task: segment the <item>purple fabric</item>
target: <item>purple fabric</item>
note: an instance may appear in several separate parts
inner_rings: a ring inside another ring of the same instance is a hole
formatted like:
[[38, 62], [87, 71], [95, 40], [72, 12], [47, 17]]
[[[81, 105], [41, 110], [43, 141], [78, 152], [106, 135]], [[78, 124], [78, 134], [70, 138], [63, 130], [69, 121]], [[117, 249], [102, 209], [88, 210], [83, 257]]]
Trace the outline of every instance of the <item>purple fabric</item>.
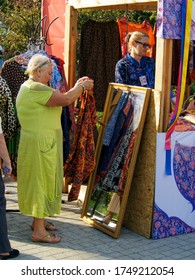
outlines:
[[[182, 22], [182, 0], [160, 0], [158, 1], [157, 22], [157, 37], [168, 39], [181, 39], [181, 34], [182, 34], [181, 30]], [[191, 30], [191, 40], [195, 40], [195, 23], [194, 19], [192, 19]], [[193, 2], [193, 8], [195, 7], [194, 0]]]

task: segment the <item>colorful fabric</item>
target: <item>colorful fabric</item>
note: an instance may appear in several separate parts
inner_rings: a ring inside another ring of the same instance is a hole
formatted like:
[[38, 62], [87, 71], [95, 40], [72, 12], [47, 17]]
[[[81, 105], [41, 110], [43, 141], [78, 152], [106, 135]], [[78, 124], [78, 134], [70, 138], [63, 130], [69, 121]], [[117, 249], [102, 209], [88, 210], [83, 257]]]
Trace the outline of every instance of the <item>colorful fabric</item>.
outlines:
[[127, 101], [128, 97], [126, 93], [124, 92], [123, 92], [117, 104], [111, 117], [110, 118], [106, 127], [106, 129], [103, 140], [103, 145], [109, 146], [112, 138], [115, 133], [115, 127], [118, 120], [118, 117], [121, 111], [124, 107], [124, 105]]
[[[109, 145], [102, 145], [101, 155], [100, 158], [98, 166], [98, 172], [96, 173], [103, 174], [109, 169], [109, 163], [113, 161], [112, 160], [111, 158], [114, 156], [114, 152], [118, 151], [117, 150], [116, 147], [118, 147], [122, 137], [123, 137], [126, 131], [126, 130], [122, 129], [125, 127], [125, 123], [127, 119], [125, 115], [123, 110], [127, 105], [129, 101], [129, 96], [126, 92], [123, 106], [121, 109], [114, 127], [114, 133], [111, 140]], [[113, 113], [114, 114], [115, 114], [115, 110], [117, 110], [117, 107], [116, 107]], [[128, 112], [131, 113], [131, 112], [132, 111]]]
[[124, 188], [124, 183], [125, 183], [127, 179], [128, 173], [129, 162], [130, 162], [134, 146], [137, 133], [137, 130], [133, 131], [131, 138], [128, 145], [127, 150], [124, 157], [124, 161], [121, 170], [121, 172], [118, 184], [118, 190], [123, 190]]
[[119, 187], [119, 183], [121, 176], [121, 172], [124, 167], [125, 159], [127, 155], [128, 148], [130, 141], [131, 138], [133, 134], [133, 125], [132, 120], [133, 114], [131, 114], [128, 119], [127, 122], [127, 130], [126, 132], [121, 139], [117, 148], [117, 151], [111, 161], [110, 160], [111, 163], [104, 179], [102, 183], [102, 187], [104, 190], [117, 192], [117, 191], [121, 190], [122, 184]]
[[178, 142], [177, 141], [174, 148], [173, 163], [173, 170], [175, 181], [177, 185], [178, 189], [184, 198], [189, 201], [189, 202], [192, 206], [192, 211], [194, 211], [195, 209], [195, 189], [194, 185], [195, 179], [195, 147], [191, 147], [183, 145]]
[[16, 104], [18, 117], [21, 127], [20, 141], [19, 145], [17, 166], [18, 170], [17, 180], [18, 186], [18, 202], [21, 213], [38, 218], [42, 218], [59, 214], [61, 207], [61, 198], [63, 182], [63, 153], [62, 148], [61, 107], [49, 107], [45, 105], [53, 93], [54, 89], [28, 79], [21, 87], [16, 100]]
[[134, 113], [133, 97], [126, 92], [123, 93], [126, 95], [128, 101], [124, 105], [117, 120], [118, 127], [114, 129], [116, 129], [116, 134], [114, 134], [111, 142], [109, 147], [105, 147], [103, 144], [96, 178], [96, 189], [102, 189], [108, 191], [117, 192], [123, 190], [123, 184], [126, 177], [126, 173], [128, 166], [129, 161], [131, 157], [132, 145], [130, 144], [134, 137], [134, 125], [132, 121]]
[[174, 129], [174, 127], [182, 109], [184, 97], [184, 95], [186, 87], [186, 83], [187, 69], [189, 53], [190, 39], [190, 24], [192, 16], [192, 4], [191, 2], [186, 0], [187, 1], [183, 1], [182, 6], [182, 28], [181, 49], [181, 57], [179, 71], [178, 82], [176, 100], [170, 125], [167, 130], [166, 137], [165, 145], [166, 151], [166, 158], [165, 167], [166, 173], [167, 175], [171, 175], [171, 135]]
[[[158, 1], [157, 22], [157, 37], [168, 39], [181, 39], [182, 33], [182, 4], [183, 0], [160, 0], [162, 1]], [[195, 19], [193, 18], [192, 17], [191, 26], [191, 40], [195, 40]], [[192, 6], [193, 4], [192, 10], [194, 10], [195, 8], [195, 2], [191, 0], [188, 2], [192, 1]]]
[[118, 83], [136, 86], [142, 86], [141, 84], [140, 77], [145, 76], [146, 76], [147, 84], [143, 86], [149, 88], [154, 88], [154, 79], [155, 67], [155, 63], [153, 59], [145, 56], [141, 58], [140, 63], [139, 63], [128, 53], [125, 57], [118, 61], [115, 68], [115, 82]]
[[132, 124], [121, 142], [117, 152], [107, 173], [102, 183], [102, 187], [104, 190], [117, 192], [120, 190], [119, 187], [119, 182], [121, 174], [121, 171], [123, 167], [125, 154], [126, 154], [128, 145], [133, 132], [132, 128]]
[[179, 218], [174, 216], [170, 217], [155, 204], [154, 207], [154, 220], [153, 235], [153, 239], [157, 239], [164, 238], [171, 236], [193, 232], [195, 231], [195, 228], [193, 228], [188, 225], [180, 219]]
[[[152, 46], [154, 46], [155, 42], [155, 38], [154, 36], [152, 27], [149, 22], [145, 20], [140, 24], [135, 23], [131, 22], [128, 22], [126, 17], [125, 16], [121, 18], [117, 20], [117, 21], [119, 28], [120, 37], [122, 54], [123, 58], [127, 53], [127, 44], [125, 40], [126, 37], [129, 32], [140, 31], [145, 32], [149, 37], [149, 44]], [[147, 56], [151, 56], [152, 54], [152, 48], [147, 51]]]
[[94, 129], [96, 125], [97, 121], [96, 109], [95, 104], [95, 100], [94, 96], [92, 92], [86, 92], [82, 95], [80, 108], [76, 124], [77, 128], [76, 132], [74, 136], [73, 142], [71, 145], [70, 152], [68, 158], [65, 163], [64, 168], [64, 174], [68, 181], [72, 183], [72, 186], [68, 196], [68, 201], [73, 201], [78, 199], [78, 197], [81, 185], [89, 176], [93, 170], [96, 163], [95, 152]]
[[187, 131], [185, 132], [174, 132], [171, 136], [171, 140], [173, 148], [171, 152], [172, 153], [172, 157], [171, 167], [173, 172], [171, 176], [167, 176], [164, 169], [164, 162], [166, 155], [164, 147], [164, 143], [166, 135], [165, 133], [157, 133], [156, 144], [156, 166], [155, 189], [155, 196], [154, 198], [155, 202], [154, 211], [153, 234], [155, 239], [191, 232], [195, 230], [195, 218], [194, 220], [195, 199], [195, 131]]

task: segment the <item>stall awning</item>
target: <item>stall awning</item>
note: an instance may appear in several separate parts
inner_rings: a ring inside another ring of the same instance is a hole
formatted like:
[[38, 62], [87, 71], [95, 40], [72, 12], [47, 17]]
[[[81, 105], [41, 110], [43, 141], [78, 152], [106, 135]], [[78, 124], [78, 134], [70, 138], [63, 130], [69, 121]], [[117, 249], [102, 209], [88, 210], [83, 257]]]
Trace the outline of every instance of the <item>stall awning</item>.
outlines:
[[115, 9], [117, 5], [119, 9], [127, 9], [125, 8], [131, 9], [129, 8], [137, 10], [141, 8], [143, 11], [143, 6], [145, 9], [146, 10], [156, 10], [158, 0], [149, 0], [151, 1], [145, 0], [89, 0], [67, 0], [67, 3], [71, 6], [72, 6], [76, 9], [93, 8], [100, 9], [98, 8]]

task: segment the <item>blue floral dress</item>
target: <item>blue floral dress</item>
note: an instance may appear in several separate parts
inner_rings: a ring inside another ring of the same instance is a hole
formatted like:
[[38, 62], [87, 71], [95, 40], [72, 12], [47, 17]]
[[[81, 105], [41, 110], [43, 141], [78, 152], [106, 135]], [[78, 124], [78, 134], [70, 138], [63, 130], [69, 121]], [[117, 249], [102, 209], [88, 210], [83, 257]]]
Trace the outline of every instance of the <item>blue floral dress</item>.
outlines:
[[142, 57], [139, 64], [129, 53], [126, 56], [118, 61], [115, 68], [115, 82], [117, 83], [130, 85], [135, 86], [140, 86], [150, 88], [154, 88], [154, 84], [155, 64], [154, 59], [146, 56]]

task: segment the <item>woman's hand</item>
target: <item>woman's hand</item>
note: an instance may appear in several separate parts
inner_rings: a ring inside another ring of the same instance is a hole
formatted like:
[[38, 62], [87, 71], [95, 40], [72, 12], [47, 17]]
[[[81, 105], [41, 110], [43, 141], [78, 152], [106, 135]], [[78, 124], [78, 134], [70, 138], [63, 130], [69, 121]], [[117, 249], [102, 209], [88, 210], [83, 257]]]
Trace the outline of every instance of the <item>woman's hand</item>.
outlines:
[[94, 86], [94, 81], [88, 77], [83, 77], [79, 79], [78, 79], [75, 85], [75, 87], [79, 86], [83, 86], [84, 88], [84, 90], [92, 90]]
[[11, 176], [12, 172], [12, 170], [11, 163], [9, 162], [5, 163], [7, 162], [3, 162], [2, 164], [4, 176], [5, 174], [6, 177], [9, 176], [7, 177]]

